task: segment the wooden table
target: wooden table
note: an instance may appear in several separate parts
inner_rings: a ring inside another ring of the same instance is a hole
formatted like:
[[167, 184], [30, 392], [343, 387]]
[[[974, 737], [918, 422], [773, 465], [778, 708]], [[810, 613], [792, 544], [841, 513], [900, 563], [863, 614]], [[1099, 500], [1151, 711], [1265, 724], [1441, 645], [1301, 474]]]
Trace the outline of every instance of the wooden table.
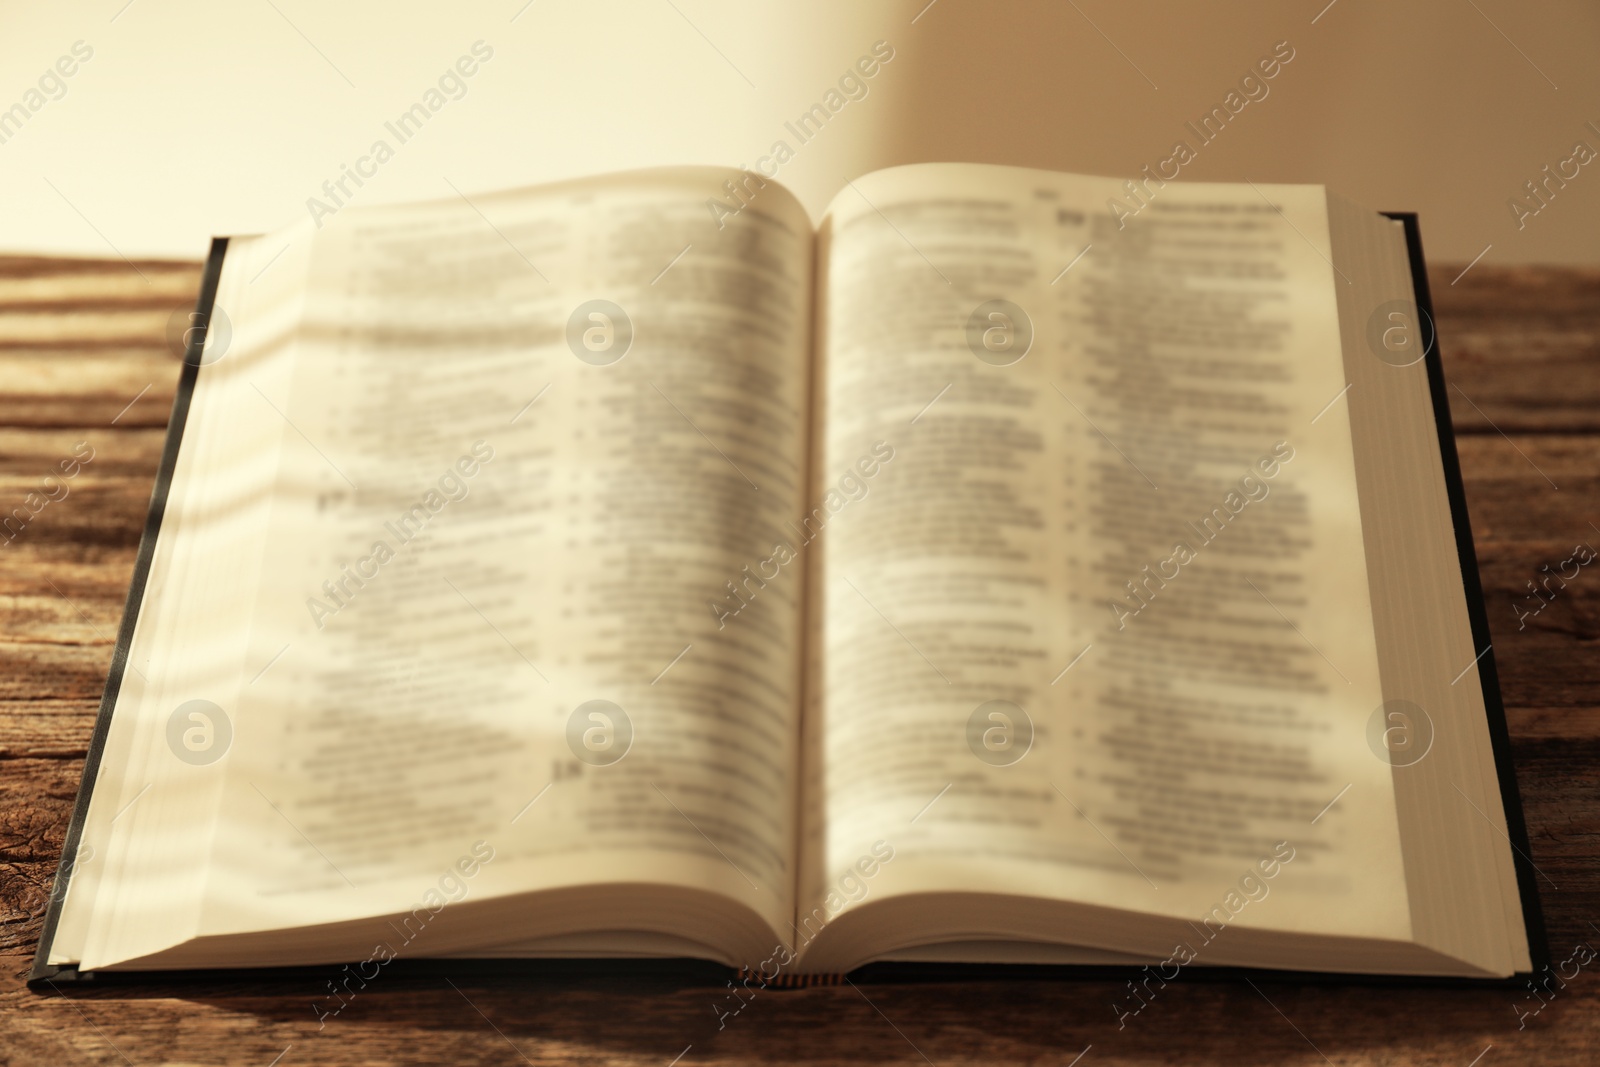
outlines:
[[[1472, 1065], [1600, 1063], [1600, 959], [1589, 965], [1519, 1031], [1517, 994], [1505, 991], [1177, 981], [1120, 1032], [1113, 1011], [1114, 985], [1095, 981], [880, 984], [763, 992], [719, 1033], [712, 1009], [722, 989], [669, 982], [604, 980], [463, 982], [384, 977], [320, 1030], [310, 1004], [321, 988], [245, 982], [32, 992], [24, 984], [106, 673], [180, 365], [167, 340], [170, 317], [193, 305], [197, 265], [0, 258], [0, 515], [19, 505], [51, 465], [85, 440], [95, 453], [65, 499], [49, 504], [12, 540], [0, 544], [0, 1063], [280, 1063], [671, 1063], [866, 1063], [1069, 1063], [1088, 1046], [1082, 1067], [1121, 1063]], [[1432, 277], [1458, 440], [1535, 862], [1551, 881], [1541, 883], [1553, 959], [1564, 960], [1581, 941], [1600, 949], [1600, 570], [1586, 570], [1520, 630], [1514, 609], [1543, 565], [1557, 566], [1580, 541], [1600, 548], [1600, 271], [1477, 266], [1452, 286], [1460, 266], [1441, 266]]]

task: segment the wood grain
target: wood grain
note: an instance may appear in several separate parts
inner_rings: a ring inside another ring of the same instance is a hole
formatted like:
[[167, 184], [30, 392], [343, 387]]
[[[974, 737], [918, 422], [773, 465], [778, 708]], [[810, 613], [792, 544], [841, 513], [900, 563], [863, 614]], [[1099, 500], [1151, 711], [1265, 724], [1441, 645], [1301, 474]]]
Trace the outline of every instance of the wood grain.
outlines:
[[[1515, 991], [1176, 980], [1119, 1030], [1112, 983], [1085, 980], [883, 983], [761, 993], [720, 1031], [712, 1007], [725, 989], [664, 980], [600, 978], [456, 982], [383, 976], [320, 1028], [311, 1004], [324, 990], [311, 980], [29, 991], [24, 985], [120, 617], [180, 364], [168, 334], [190, 307], [199, 279], [196, 265], [0, 258], [0, 519], [37, 489], [47, 468], [85, 441], [95, 452], [66, 497], [41, 509], [15, 537], [0, 540], [0, 966], [0, 1063], [247, 1063], [301, 1063], [664, 1064], [745, 1063], [1066, 1064], [1091, 1044], [1082, 1064], [1471, 1064], [1594, 1064], [1600, 1052], [1600, 960], [1587, 966], [1519, 1030]], [[1527, 584], [1581, 543], [1600, 544], [1600, 271], [1478, 266], [1453, 283], [1461, 267], [1440, 266], [1432, 278], [1458, 440], [1505, 700], [1554, 957], [1564, 960], [1579, 942], [1600, 945], [1600, 571], [1586, 571], [1528, 618]]]

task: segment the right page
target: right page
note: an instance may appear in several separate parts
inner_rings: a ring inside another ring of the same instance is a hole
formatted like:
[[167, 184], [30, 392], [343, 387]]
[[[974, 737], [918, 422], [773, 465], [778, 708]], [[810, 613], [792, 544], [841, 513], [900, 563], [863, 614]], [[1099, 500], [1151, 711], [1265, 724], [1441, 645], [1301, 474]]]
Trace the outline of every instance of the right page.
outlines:
[[[918, 943], [1026, 939], [1167, 955], [1180, 929], [1211, 963], [1260, 960], [1262, 931], [1298, 934], [1302, 945], [1414, 940], [1386, 725], [1368, 729], [1383, 704], [1339, 331], [1337, 287], [1356, 284], [1332, 263], [1326, 195], [1321, 187], [1136, 183], [988, 166], [948, 164], [899, 168], [858, 179], [838, 195], [821, 227], [814, 495], [828, 523], [813, 557], [805, 842], [798, 921], [812, 967], [827, 968]], [[1272, 965], [1335, 969], [1341, 962], [1303, 958]]]

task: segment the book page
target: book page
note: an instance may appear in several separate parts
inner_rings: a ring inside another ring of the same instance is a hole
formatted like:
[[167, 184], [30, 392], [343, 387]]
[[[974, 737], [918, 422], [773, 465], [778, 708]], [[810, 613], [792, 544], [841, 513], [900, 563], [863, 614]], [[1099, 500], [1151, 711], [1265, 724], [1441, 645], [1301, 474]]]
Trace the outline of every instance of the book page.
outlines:
[[[802, 589], [796, 576], [746, 581], [799, 514], [804, 493], [812, 234], [804, 209], [776, 185], [720, 221], [704, 205], [736, 172], [681, 169], [347, 214], [317, 234], [289, 386], [258, 391], [283, 434], [260, 586], [248, 608], [250, 678], [231, 714], [233, 734], [197, 930], [201, 937], [305, 926], [410, 910], [441, 877], [473, 856], [473, 900], [575, 885], [651, 883], [722, 894], [784, 931], [792, 914]], [[640, 906], [589, 920], [594, 925], [692, 935], [642, 894]]]
[[225, 308], [196, 367], [170, 490], [161, 502], [161, 522], [116, 691], [109, 729], [94, 776], [81, 841], [65, 876], [68, 891], [51, 944], [51, 963], [80, 962], [93, 924], [103, 941], [114, 926], [160, 941], [191, 935], [203, 883], [204, 843], [210, 839], [231, 734], [225, 713], [260, 666], [246, 662], [247, 628], [220, 624], [257, 585], [281, 439], [281, 423], [253, 390], [285, 388], [291, 363], [286, 339], [298, 321], [310, 257], [309, 224], [273, 236], [229, 240], [212, 309]]
[[[852, 478], [866, 488], [828, 518], [813, 596], [806, 869], [799, 911], [806, 932], [895, 894], [945, 891], [1083, 902], [1195, 921], [1272, 865], [1273, 896], [1230, 917], [1243, 925], [1405, 940], [1410, 930], [1389, 766], [1368, 744], [1368, 722], [1381, 700], [1347, 419], [1322, 416], [1344, 388], [1323, 191], [1315, 187], [1148, 184], [1141, 196], [1111, 180], [969, 165], [923, 165], [870, 174], [840, 193], [822, 227], [822, 357], [813, 501]], [[1096, 930], [1020, 930], [1000, 904], [964, 914], [962, 936], [1048, 936], [1095, 945]], [[868, 478], [858, 459], [893, 454]]]
[[1510, 794], [1501, 783], [1490, 723], [1502, 715], [1487, 634], [1475, 640], [1469, 601], [1482, 595], [1465, 583], [1477, 566], [1455, 548], [1458, 524], [1469, 525], [1466, 514], [1453, 514], [1443, 441], [1435, 418], [1431, 376], [1441, 341], [1413, 283], [1404, 226], [1329, 194], [1330, 229], [1337, 263], [1356, 266], [1352, 285], [1340, 290], [1341, 332], [1347, 338], [1348, 414], [1355, 450], [1376, 637], [1386, 698], [1384, 726], [1393, 750], [1395, 796], [1401, 819], [1414, 940], [1502, 975], [1531, 969], [1528, 934], [1506, 809]]

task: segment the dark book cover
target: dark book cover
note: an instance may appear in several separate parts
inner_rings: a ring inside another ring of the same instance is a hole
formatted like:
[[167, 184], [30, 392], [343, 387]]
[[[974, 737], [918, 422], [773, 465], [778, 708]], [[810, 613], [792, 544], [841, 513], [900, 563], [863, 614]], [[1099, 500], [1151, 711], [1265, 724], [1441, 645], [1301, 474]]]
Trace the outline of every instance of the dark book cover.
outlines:
[[[334, 966], [250, 968], [204, 970], [80, 972], [75, 966], [47, 963], [81, 840], [82, 831], [121, 685], [200, 365], [205, 334], [197, 329], [191, 334], [111, 666], [29, 980], [32, 987], [69, 982], [171, 982], [311, 979], [317, 982], [341, 974]], [[1500, 690], [1454, 435], [1418, 221], [1415, 213], [1384, 213], [1404, 224], [1430, 389], [1474, 646], [1484, 649], [1478, 668], [1534, 973], [1548, 965], [1549, 954]], [[469, 976], [475, 979], [612, 977], [678, 986], [722, 985], [734, 972], [724, 966], [699, 960], [452, 959], [395, 959], [385, 970], [417, 977]], [[1124, 966], [1026, 964], [959, 964], [882, 962], [865, 965], [850, 976], [855, 982], [962, 981], [986, 978], [1013, 980], [1079, 978], [1120, 981], [1142, 978], [1144, 968]], [[1521, 987], [1528, 972], [1505, 979], [1450, 978], [1402, 975], [1369, 975], [1231, 967], [1194, 967], [1186, 970], [1192, 980], [1260, 980], [1352, 984]], [[229, 239], [214, 239], [204, 270], [194, 323], [204, 327], [212, 312]], [[781, 975], [773, 981], [747, 976], [764, 988], [797, 987], [838, 983], [838, 975]]]

